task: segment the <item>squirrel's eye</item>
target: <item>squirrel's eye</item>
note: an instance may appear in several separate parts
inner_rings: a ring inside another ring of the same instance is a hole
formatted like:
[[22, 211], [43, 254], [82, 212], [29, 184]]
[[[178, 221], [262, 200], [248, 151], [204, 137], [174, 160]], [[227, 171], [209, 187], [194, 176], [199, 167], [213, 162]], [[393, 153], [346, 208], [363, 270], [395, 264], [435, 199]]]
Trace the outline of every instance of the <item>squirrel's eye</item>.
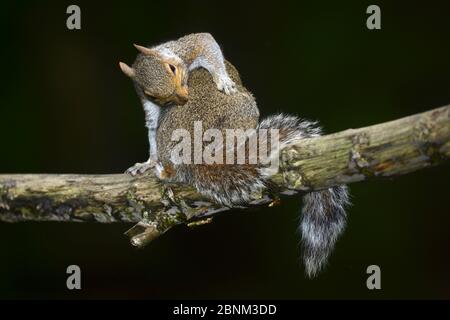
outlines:
[[169, 66], [173, 74], [176, 75], [176, 67], [174, 65], [170, 64], [169, 65]]

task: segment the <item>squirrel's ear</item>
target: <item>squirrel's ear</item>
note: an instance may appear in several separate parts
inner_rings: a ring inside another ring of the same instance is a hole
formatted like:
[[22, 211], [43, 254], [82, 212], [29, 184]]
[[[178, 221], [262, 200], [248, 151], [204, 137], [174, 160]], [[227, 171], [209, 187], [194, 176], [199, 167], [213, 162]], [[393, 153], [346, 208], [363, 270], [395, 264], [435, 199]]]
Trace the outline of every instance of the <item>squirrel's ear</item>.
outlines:
[[122, 62], [119, 62], [119, 66], [124, 74], [129, 77], [132, 78], [135, 76], [135, 72], [133, 68], [132, 68], [126, 64]]
[[149, 48], [135, 44], [133, 44], [136, 49], [140, 52], [145, 55], [154, 55], [156, 54], [155, 50], [153, 50]]

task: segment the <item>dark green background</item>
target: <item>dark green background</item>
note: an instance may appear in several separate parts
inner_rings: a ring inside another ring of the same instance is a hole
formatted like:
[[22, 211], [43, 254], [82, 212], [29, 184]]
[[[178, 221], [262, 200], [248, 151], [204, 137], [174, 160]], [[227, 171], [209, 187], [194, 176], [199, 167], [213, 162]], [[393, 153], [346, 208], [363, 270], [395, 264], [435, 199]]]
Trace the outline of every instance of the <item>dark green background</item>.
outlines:
[[[450, 7], [448, 2], [418, 1], [316, 1], [256, 3], [222, 1], [217, 3], [172, 1], [164, 3], [146, 0], [139, 2], [76, 2], [82, 9], [82, 31], [66, 30], [66, 7], [73, 2], [3, 2], [0, 14], [1, 56], [0, 105], [0, 173], [116, 173], [147, 157], [147, 141], [142, 110], [131, 83], [118, 69], [118, 60], [132, 62], [137, 53], [131, 43], [154, 44], [193, 32], [210, 31], [223, 48], [226, 57], [237, 66], [247, 87], [255, 94], [263, 116], [280, 111], [320, 120], [328, 133], [387, 121], [450, 103]], [[349, 211], [348, 229], [339, 242], [326, 271], [314, 280], [306, 280], [299, 259], [300, 254], [296, 230], [300, 199], [290, 198], [277, 207], [247, 213], [230, 212], [220, 216], [211, 224], [191, 230], [183, 226], [175, 228], [143, 250], [132, 249], [123, 233], [130, 225], [69, 224], [47, 223], [0, 224], [0, 298], [370, 298], [450, 298], [450, 243], [449, 166], [442, 166], [395, 179], [351, 185], [353, 206]], [[66, 266], [77, 263], [82, 269], [82, 291], [76, 292], [65, 289]], [[382, 31], [369, 31], [365, 26], [367, 5], [375, 3], [382, 8]], [[372, 264], [380, 265], [382, 272], [382, 291], [369, 291], [366, 287], [366, 267]]]

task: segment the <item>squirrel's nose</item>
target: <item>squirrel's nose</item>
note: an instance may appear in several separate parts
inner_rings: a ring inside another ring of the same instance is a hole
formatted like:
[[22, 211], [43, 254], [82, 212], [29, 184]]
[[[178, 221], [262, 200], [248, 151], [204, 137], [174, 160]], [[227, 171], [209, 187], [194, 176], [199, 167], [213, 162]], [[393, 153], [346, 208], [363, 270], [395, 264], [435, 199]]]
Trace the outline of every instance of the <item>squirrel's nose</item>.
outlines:
[[177, 96], [177, 101], [179, 105], [183, 105], [187, 103], [188, 99], [188, 96], [183, 96], [177, 95], [176, 98]]
[[188, 91], [187, 87], [181, 87], [176, 93], [176, 97], [177, 99], [179, 104], [184, 105], [188, 100]]
[[187, 97], [188, 95], [188, 88], [185, 86], [184, 86], [180, 88], [177, 93], [180, 96]]

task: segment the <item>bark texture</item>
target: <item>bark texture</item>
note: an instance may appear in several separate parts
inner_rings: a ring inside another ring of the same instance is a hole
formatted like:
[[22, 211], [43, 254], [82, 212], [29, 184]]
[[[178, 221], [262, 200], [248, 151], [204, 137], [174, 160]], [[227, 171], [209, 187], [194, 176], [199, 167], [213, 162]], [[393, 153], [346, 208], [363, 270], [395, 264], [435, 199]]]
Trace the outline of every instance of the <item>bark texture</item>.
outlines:
[[[195, 225], [209, 222], [212, 215], [229, 208], [221, 208], [199, 194], [192, 187], [180, 185], [163, 185], [153, 176], [144, 176], [135, 178], [122, 174], [97, 175], [43, 174], [0, 174], [0, 221], [12, 222], [25, 221], [92, 221], [104, 223], [119, 222], [133, 222], [138, 224], [127, 232], [134, 245], [141, 246], [158, 236], [176, 224], [185, 223]], [[371, 179], [397, 176], [446, 162], [450, 157], [450, 106], [444, 106], [430, 111], [388, 122], [358, 129], [350, 129], [337, 133], [315, 138], [300, 140], [296, 144], [281, 151], [281, 158], [279, 172], [271, 178], [282, 191], [311, 191]], [[262, 205], [276, 201], [277, 195], [269, 194], [256, 195], [252, 205]]]

